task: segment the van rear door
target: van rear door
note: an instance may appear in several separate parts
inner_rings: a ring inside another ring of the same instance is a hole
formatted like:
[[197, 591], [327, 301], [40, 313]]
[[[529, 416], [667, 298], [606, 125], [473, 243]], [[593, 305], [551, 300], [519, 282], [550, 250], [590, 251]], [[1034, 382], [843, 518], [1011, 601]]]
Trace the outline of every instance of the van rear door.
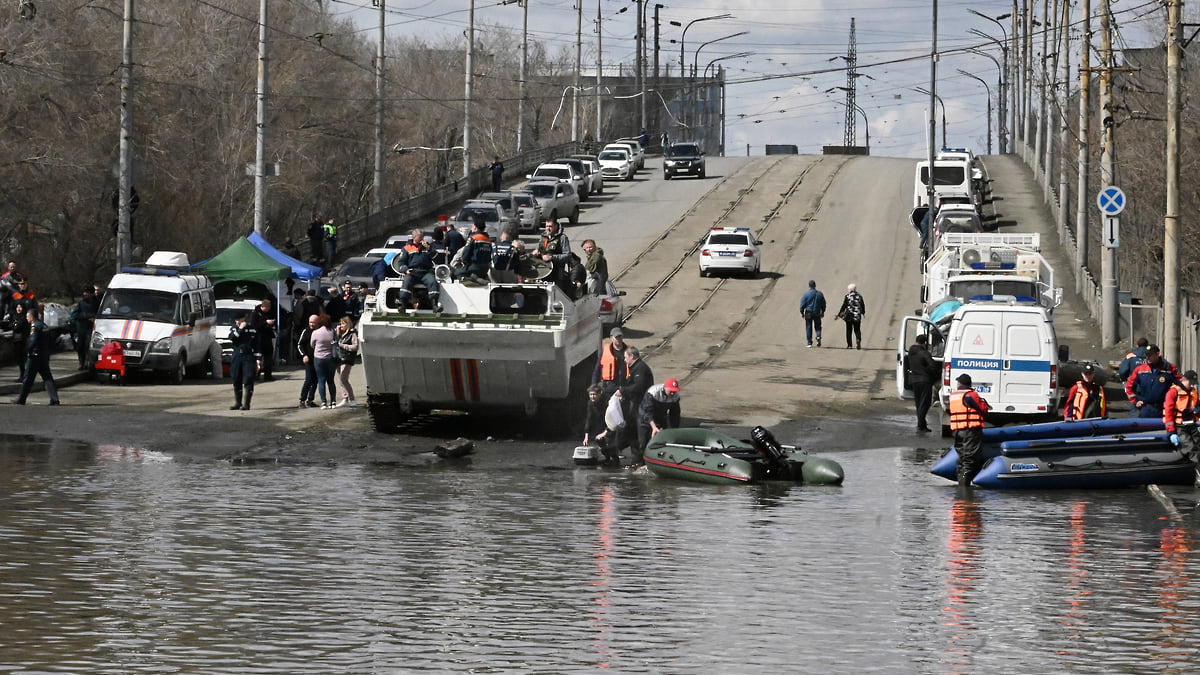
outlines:
[[923, 334], [928, 335], [930, 348], [936, 362], [940, 362], [944, 344], [941, 335], [934, 324], [923, 317], [917, 316], [905, 316], [901, 321], [897, 344], [895, 372], [898, 397], [904, 400], [911, 400], [915, 397], [907, 376], [907, 354], [909, 346], [913, 344], [917, 336]]
[[1001, 350], [1001, 338], [1003, 334], [1003, 311], [974, 310], [962, 313], [951, 340], [956, 342], [947, 375], [952, 389], [957, 376], [968, 373], [972, 380], [972, 387], [995, 408], [999, 399], [1003, 361]]
[[999, 386], [1004, 409], [1023, 413], [1048, 412], [1048, 401], [1052, 397], [1051, 384], [1055, 374], [1052, 367], [1056, 349], [1048, 335], [1045, 315], [1037, 312], [1005, 312], [1003, 325], [1004, 337], [1001, 357], [1003, 361]]

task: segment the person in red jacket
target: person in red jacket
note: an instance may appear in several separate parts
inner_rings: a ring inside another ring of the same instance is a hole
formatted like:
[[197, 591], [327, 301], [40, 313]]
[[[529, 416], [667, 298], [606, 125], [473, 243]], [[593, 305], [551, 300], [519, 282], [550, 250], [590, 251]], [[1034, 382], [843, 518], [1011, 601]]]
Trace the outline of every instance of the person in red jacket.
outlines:
[[[1183, 456], [1195, 464], [1200, 457], [1200, 431], [1197, 427], [1198, 409], [1200, 398], [1195, 388], [1197, 381], [1196, 371], [1189, 370], [1173, 383], [1165, 396], [1163, 408], [1163, 420], [1166, 430], [1171, 434], [1170, 440], [1180, 451]], [[1198, 487], [1200, 485], [1200, 467], [1196, 475]]]
[[1095, 381], [1095, 372], [1093, 364], [1086, 364], [1082, 371], [1080, 380], [1069, 390], [1063, 415], [1065, 421], [1073, 421], [1096, 418], [1107, 418], [1106, 398], [1103, 387]]

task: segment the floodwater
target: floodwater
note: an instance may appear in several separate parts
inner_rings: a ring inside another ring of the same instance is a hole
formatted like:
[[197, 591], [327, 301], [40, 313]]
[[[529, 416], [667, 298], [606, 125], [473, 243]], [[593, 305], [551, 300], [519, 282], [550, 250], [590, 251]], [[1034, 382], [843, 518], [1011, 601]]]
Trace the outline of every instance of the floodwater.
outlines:
[[668, 482], [635, 472], [573, 467], [568, 448], [557, 459], [490, 469], [482, 462], [422, 466], [248, 466], [182, 462], [138, 449], [0, 437], [0, 672], [140, 673], [449, 672], [855, 673], [1192, 672], [1200, 631], [1200, 563], [1197, 559], [1196, 490], [1166, 487], [1175, 515], [1143, 489], [1082, 492], [963, 492], [926, 472], [940, 451], [895, 447], [837, 453], [848, 478], [842, 488], [778, 485], [719, 487]]

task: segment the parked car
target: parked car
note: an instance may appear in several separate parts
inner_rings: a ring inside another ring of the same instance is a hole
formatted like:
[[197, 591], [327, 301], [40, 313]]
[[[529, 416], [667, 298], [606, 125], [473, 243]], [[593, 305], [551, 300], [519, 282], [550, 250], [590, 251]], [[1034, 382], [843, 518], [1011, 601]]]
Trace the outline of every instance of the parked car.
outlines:
[[565, 215], [568, 217], [570, 224], [574, 225], [578, 223], [579, 215], [579, 201], [573, 185], [569, 182], [543, 180], [529, 182], [526, 187], [533, 194], [539, 203], [544, 219], [557, 221]]
[[982, 221], [972, 205], [944, 205], [936, 213], [931, 234], [932, 235], [931, 250], [936, 249], [940, 243], [942, 235], [947, 232], [980, 233], [984, 231]]
[[602, 326], [602, 334], [607, 335], [609, 330], [613, 327], [621, 326], [623, 322], [624, 308], [622, 297], [627, 292], [618, 290], [610, 280], [606, 284], [606, 292], [600, 296], [601, 305], [599, 314]]
[[502, 230], [508, 227], [515, 232], [516, 226], [498, 201], [484, 200], [470, 200], [459, 211], [451, 225], [462, 234], [465, 238], [470, 236], [476, 218], [481, 217], [485, 220], [487, 234], [494, 239], [498, 239]]
[[700, 178], [705, 178], [705, 162], [704, 153], [696, 143], [688, 142], [671, 144], [664, 154], [663, 164], [664, 178], [668, 180], [677, 175], [694, 175]]
[[526, 176], [530, 181], [547, 179], [571, 182], [581, 202], [585, 198], [581, 193], [585, 187], [584, 178], [577, 169], [567, 164], [551, 163], [543, 163], [536, 168], [533, 173]]
[[620, 138], [609, 145], [622, 144], [630, 147], [631, 152], [636, 170], [640, 170], [644, 168], [645, 155], [643, 147], [638, 139], [634, 138]]
[[743, 272], [754, 278], [758, 275], [760, 268], [760, 246], [762, 242], [754, 239], [748, 227], [715, 227], [710, 230], [701, 247], [699, 262], [699, 273], [702, 278], [716, 271]]
[[375, 288], [372, 272], [372, 266], [378, 258], [367, 256], [356, 256], [347, 259], [332, 273], [322, 277], [321, 282], [322, 287], [326, 288], [333, 286], [340, 288], [343, 282], [349, 280], [356, 289], [360, 283], [365, 283], [370, 290]]
[[620, 146], [606, 146], [597, 157], [601, 167], [601, 172], [603, 176], [619, 180], [632, 180], [635, 172], [632, 160], [632, 153], [628, 146], [618, 145]]
[[532, 195], [527, 195], [525, 199], [526, 205], [523, 214], [520, 202], [514, 195], [513, 191], [507, 190], [492, 192], [482, 192], [471, 201], [496, 201], [503, 207], [506, 219], [503, 228], [515, 232], [520, 231], [526, 219], [530, 219], [536, 228], [536, 215], [534, 207], [528, 206], [534, 203]]
[[583, 161], [577, 158], [557, 158], [551, 161], [555, 164], [565, 164], [572, 167], [582, 178], [581, 201], [584, 201], [593, 194], [598, 194], [593, 176], [587, 164]]
[[579, 154], [571, 157], [581, 160], [588, 169], [592, 179], [591, 190], [593, 194], [602, 194], [604, 191], [604, 178], [599, 161], [595, 155]]

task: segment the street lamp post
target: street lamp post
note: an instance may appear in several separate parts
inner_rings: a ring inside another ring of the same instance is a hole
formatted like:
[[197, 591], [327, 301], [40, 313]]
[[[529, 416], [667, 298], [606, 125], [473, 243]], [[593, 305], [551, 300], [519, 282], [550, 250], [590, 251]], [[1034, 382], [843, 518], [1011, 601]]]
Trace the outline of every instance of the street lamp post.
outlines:
[[[597, 15], [596, 22], [597, 44], [597, 64], [595, 96], [596, 116], [595, 124], [596, 126], [594, 138], [599, 139], [603, 138], [602, 111], [602, 100], [601, 95], [603, 62], [602, 57], [602, 24], [605, 19], [601, 12], [601, 0], [597, 0]], [[626, 12], [629, 7], [623, 7], [613, 13], [610, 17]]]
[[[685, 55], [685, 45], [686, 33], [689, 28], [696, 23], [706, 21], [733, 18], [732, 14], [726, 13], [724, 14], [701, 17], [690, 21], [686, 24], [676, 21], [669, 21], [670, 25], [682, 27], [681, 37], [679, 41], [680, 45], [680, 70], [679, 77], [682, 79], [687, 77]], [[681, 100], [680, 113], [681, 121], [686, 125], [687, 116], [685, 102]], [[691, 93], [691, 88], [686, 89], [685, 98], [690, 99]]]
[[[867, 155], [870, 155], [869, 126], [869, 119], [864, 109], [855, 102], [853, 109], [862, 115], [864, 120], [865, 144]], [[830, 93], [836, 90], [848, 91], [847, 87], [838, 86], [828, 89], [825, 93]], [[835, 103], [848, 107], [845, 101], [830, 100]]]
[[1006, 57], [1004, 66], [992, 55], [982, 50], [972, 49], [971, 53], [989, 58], [998, 67], [997, 114], [997, 131], [998, 149], [1001, 154], [1005, 154], [1007, 145], [1006, 140], [1007, 135], [1006, 122], [1006, 104], [1004, 92], [1006, 84], [1004, 78], [1007, 64]]
[[[691, 89], [695, 94], [696, 88], [694, 85], [695, 78], [698, 70], [698, 56], [701, 50], [706, 46], [713, 43], [745, 35], [749, 32], [747, 31], [739, 31], [739, 32], [721, 37], [701, 44], [696, 50], [694, 54], [693, 66], [691, 79], [692, 83]], [[698, 101], [693, 101], [693, 112], [696, 113]], [[709, 98], [706, 95], [706, 110]], [[693, 130], [693, 140], [697, 140], [694, 132]], [[706, 129], [704, 135], [707, 139], [708, 134]], [[704, 85], [707, 89], [709, 83], [705, 82]], [[693, 120], [693, 127], [698, 126]]]
[[980, 82], [985, 87], [985, 91], [987, 95], [987, 153], [991, 155], [992, 145], [992, 108], [990, 88], [983, 79], [963, 69], [957, 69], [960, 74], [976, 80]]
[[916, 88], [913, 90], [920, 94], [932, 96], [941, 106], [942, 112], [942, 148], [948, 147], [947, 140], [946, 107], [940, 96], [924, 88]]
[[[1001, 33], [1004, 40], [1000, 40], [972, 28], [971, 32], [995, 43], [1001, 47], [1003, 62], [1003, 76], [1000, 83], [998, 93], [998, 106], [1001, 123], [998, 132], [999, 152], [1004, 155], [1007, 150], [1007, 136], [1012, 133], [1016, 123], [1016, 92], [1013, 87], [1016, 64], [1012, 64], [1010, 71], [1009, 52], [1009, 37], [1004, 25], [1001, 20], [1010, 18], [1014, 14], [1006, 13], [993, 17], [972, 9], [967, 9], [970, 13], [991, 22], [996, 24]], [[1006, 112], [1012, 118], [1006, 123]], [[1017, 6], [1014, 1], [1013, 8], [1015, 12]], [[1013, 38], [1016, 39], [1015, 28]]]

